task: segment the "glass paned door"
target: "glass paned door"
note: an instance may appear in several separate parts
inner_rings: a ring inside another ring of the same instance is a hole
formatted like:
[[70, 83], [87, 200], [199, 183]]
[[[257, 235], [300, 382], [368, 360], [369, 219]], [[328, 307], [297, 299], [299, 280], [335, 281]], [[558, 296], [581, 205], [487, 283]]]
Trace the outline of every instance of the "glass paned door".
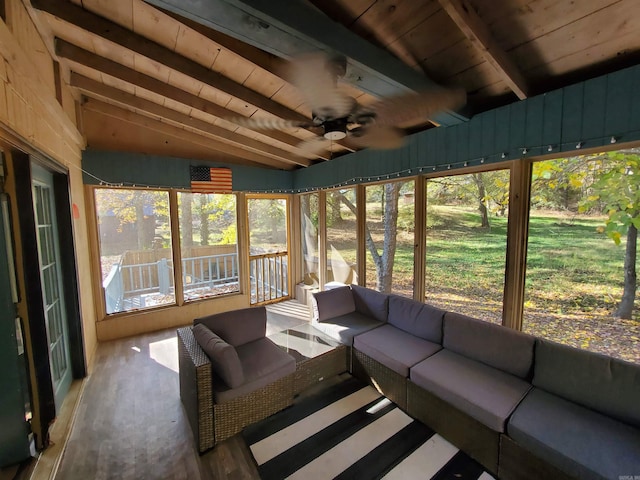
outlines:
[[289, 297], [288, 227], [288, 203], [286, 198], [266, 197], [249, 197], [247, 201], [249, 237], [249, 264], [251, 297], [250, 304], [256, 304], [274, 302]]
[[48, 339], [51, 374], [56, 407], [58, 412], [70, 385], [72, 377], [71, 373], [66, 314], [62, 290], [62, 281], [58, 235], [54, 204], [53, 187], [53, 177], [51, 173], [36, 165], [32, 165], [32, 184], [35, 219], [37, 234], [39, 265], [43, 297], [43, 303]]

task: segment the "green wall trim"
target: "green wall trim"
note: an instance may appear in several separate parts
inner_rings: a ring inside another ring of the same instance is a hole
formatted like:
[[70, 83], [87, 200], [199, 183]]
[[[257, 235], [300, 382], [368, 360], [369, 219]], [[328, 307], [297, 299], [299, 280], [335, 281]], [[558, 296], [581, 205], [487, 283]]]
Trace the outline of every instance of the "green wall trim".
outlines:
[[419, 173], [431, 173], [510, 160], [571, 152], [579, 154], [582, 149], [606, 146], [610, 150], [612, 137], [619, 143], [640, 141], [640, 70], [638, 65], [476, 115], [468, 122], [452, 126], [435, 128], [412, 135], [401, 149], [386, 151], [364, 150], [293, 172], [293, 191], [301, 192], [415, 175]]
[[245, 166], [231, 165], [215, 162], [149, 155], [107, 151], [85, 150], [83, 154], [82, 162], [83, 174], [83, 183], [91, 185], [138, 186], [184, 189], [190, 189], [190, 166], [226, 167], [232, 169], [233, 190], [251, 192], [277, 192], [292, 191], [292, 179], [291, 172], [278, 170]]
[[510, 160], [557, 154], [564, 157], [568, 152], [579, 154], [582, 150], [606, 146], [610, 150], [612, 137], [617, 143], [640, 142], [640, 65], [628, 68], [476, 115], [470, 121], [452, 126], [435, 128], [412, 135], [402, 148], [394, 150], [364, 150], [294, 171], [285, 171], [138, 154], [86, 150], [83, 155], [84, 182], [88, 184], [115, 184], [189, 188], [189, 165], [227, 166], [233, 170], [233, 191], [262, 192], [302, 192], [443, 171]]

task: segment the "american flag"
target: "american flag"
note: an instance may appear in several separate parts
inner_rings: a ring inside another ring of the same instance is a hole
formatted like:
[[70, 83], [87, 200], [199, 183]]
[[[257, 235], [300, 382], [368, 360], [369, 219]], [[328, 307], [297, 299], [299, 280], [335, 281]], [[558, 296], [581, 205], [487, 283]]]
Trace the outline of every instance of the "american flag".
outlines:
[[232, 171], [228, 168], [214, 168], [198, 166], [190, 166], [191, 191], [195, 193], [232, 193]]

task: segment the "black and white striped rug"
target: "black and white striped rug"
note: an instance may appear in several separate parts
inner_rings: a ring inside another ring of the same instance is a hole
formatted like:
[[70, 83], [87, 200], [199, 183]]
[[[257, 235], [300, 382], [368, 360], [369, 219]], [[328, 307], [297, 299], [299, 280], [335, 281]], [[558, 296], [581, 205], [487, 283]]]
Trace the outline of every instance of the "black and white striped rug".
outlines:
[[307, 480], [326, 479], [424, 479], [489, 480], [493, 478], [479, 464], [421, 423], [412, 419], [374, 389], [355, 379], [349, 379], [244, 430], [243, 435], [257, 464], [262, 480], [301, 479]]

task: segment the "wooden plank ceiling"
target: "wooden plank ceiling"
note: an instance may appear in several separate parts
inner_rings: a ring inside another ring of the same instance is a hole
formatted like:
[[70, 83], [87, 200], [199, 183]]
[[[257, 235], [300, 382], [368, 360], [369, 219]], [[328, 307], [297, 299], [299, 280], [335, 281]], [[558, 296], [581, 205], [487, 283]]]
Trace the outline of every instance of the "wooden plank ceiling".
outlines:
[[[215, 30], [188, 12], [190, 1], [185, 1], [186, 16], [153, 6], [167, 0], [30, 0], [24, 0], [59, 61], [63, 78], [81, 98], [82, 124], [89, 148], [195, 158], [289, 170], [332, 159], [359, 149], [349, 138], [325, 143], [317, 155], [309, 155], [297, 146], [322, 134], [315, 128], [289, 128], [278, 130], [262, 130], [239, 125], [233, 118], [282, 119], [309, 122], [312, 112], [301, 93], [281, 76], [289, 61], [268, 52], [270, 13], [253, 12], [267, 36], [262, 49]], [[457, 117], [461, 122], [479, 112], [640, 62], [640, 37], [632, 19], [640, 17], [639, 0], [395, 0], [310, 0], [313, 7], [323, 13], [330, 24], [368, 42], [374, 50], [393, 57], [431, 81], [447, 86], [464, 88], [468, 102]], [[340, 87], [362, 105], [372, 105], [377, 97], [351, 84], [346, 76]], [[423, 117], [416, 122], [400, 125], [409, 133], [433, 127], [438, 123]], [[211, 0], [220, 5], [244, 8], [252, 0]]]

